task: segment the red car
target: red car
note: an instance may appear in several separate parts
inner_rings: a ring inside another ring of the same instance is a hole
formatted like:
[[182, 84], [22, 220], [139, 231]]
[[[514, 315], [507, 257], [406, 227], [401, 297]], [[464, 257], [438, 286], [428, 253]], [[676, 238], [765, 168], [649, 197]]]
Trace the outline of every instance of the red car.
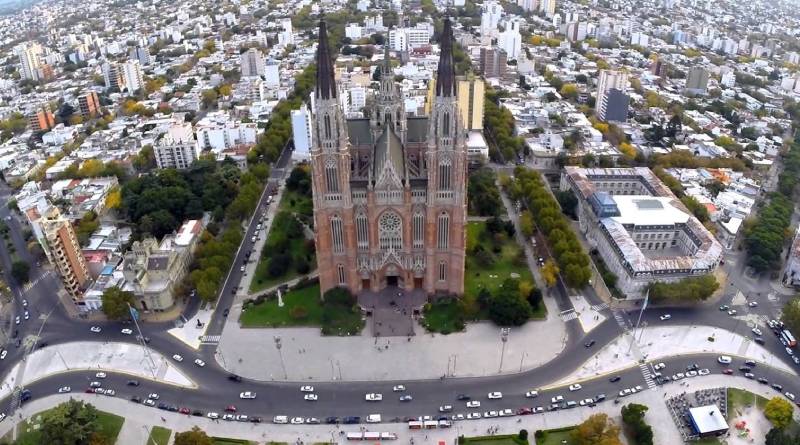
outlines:
[[181, 407], [179, 410], [179, 413], [184, 414], [189, 414], [191, 413], [190, 409], [185, 407]]
[[237, 410], [237, 409], [234, 405], [230, 405], [225, 408], [226, 413], [227, 412], [236, 412]]
[[727, 368], [722, 371], [724, 374], [731, 375], [733, 374], [733, 370], [729, 368]]
[[524, 407], [517, 409], [517, 415], [528, 415], [533, 414], [533, 410], [530, 408]]
[[95, 392], [94, 388], [87, 388], [85, 391], [85, 393], [93, 393]]

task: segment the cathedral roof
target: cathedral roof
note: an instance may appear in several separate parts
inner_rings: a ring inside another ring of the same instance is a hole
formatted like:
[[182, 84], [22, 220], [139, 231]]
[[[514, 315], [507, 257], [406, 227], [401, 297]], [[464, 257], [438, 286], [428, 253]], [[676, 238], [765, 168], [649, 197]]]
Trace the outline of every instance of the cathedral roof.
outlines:
[[445, 19], [444, 23], [444, 27], [440, 42], [440, 57], [438, 65], [436, 83], [436, 96], [443, 97], [452, 97], [456, 95], [456, 81], [455, 66], [452, 53], [453, 39], [452, 27], [449, 19]]
[[331, 99], [337, 97], [336, 85], [333, 66], [327, 34], [327, 27], [325, 21], [321, 20], [319, 24], [319, 37], [316, 58], [316, 98], [321, 99]]
[[380, 179], [383, 172], [388, 166], [392, 168], [398, 179], [402, 180], [405, 176], [405, 157], [402, 143], [397, 135], [387, 125], [383, 133], [378, 139], [375, 145], [374, 158], [374, 168], [373, 175], [375, 179]]

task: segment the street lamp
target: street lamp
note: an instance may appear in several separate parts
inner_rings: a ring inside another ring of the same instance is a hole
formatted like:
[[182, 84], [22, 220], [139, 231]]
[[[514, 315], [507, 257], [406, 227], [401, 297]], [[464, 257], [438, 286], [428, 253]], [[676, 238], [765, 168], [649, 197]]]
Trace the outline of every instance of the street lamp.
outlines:
[[501, 344], [501, 355], [499, 368], [498, 373], [501, 373], [503, 364], [505, 348], [508, 340], [508, 336], [511, 328], [501, 328], [500, 334]]
[[279, 354], [281, 364], [284, 375], [284, 379], [288, 381], [288, 376], [286, 370], [284, 361], [281, 350], [282, 347], [281, 338], [280, 336], [274, 336], [274, 338], [275, 346]]

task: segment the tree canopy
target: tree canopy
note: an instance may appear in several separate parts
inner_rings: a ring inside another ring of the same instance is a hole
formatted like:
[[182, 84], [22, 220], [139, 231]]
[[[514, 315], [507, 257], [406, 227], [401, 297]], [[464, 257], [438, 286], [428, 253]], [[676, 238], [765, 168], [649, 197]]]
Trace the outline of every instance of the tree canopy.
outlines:
[[698, 301], [703, 301], [710, 297], [719, 287], [719, 284], [713, 275], [709, 274], [696, 277], [686, 278], [675, 283], [655, 282], [649, 286], [650, 297], [655, 302], [669, 301], [674, 302], [683, 301], [687, 302]]
[[633, 403], [622, 407], [621, 412], [623, 422], [633, 433], [635, 445], [653, 445], [653, 432], [651, 427], [645, 422], [644, 418], [647, 411], [648, 407], [644, 405]]
[[485, 167], [469, 175], [468, 188], [468, 201], [469, 213], [479, 216], [496, 216], [501, 213], [503, 206], [498, 189], [495, 183], [496, 179], [496, 175], [492, 169]]
[[602, 413], [593, 415], [575, 428], [570, 434], [574, 444], [579, 445], [622, 445], [619, 438], [620, 428], [609, 418], [607, 414]]
[[135, 302], [135, 297], [133, 293], [129, 291], [124, 291], [115, 286], [105, 290], [102, 295], [102, 310], [107, 317], [112, 320], [121, 320], [130, 318], [130, 314], [128, 304], [133, 306]]
[[196, 425], [192, 430], [175, 434], [174, 445], [213, 445], [214, 442], [212, 438], [208, 436], [205, 432], [199, 429]]
[[764, 408], [764, 415], [772, 424], [776, 428], [782, 429], [786, 427], [791, 423], [793, 416], [793, 407], [791, 403], [782, 397], [777, 396], [770, 399], [766, 404]]
[[72, 399], [55, 407], [43, 413], [40, 427], [41, 437], [41, 443], [56, 445], [81, 445], [95, 443], [106, 443], [106, 440], [99, 436], [98, 412], [93, 405], [80, 401]]

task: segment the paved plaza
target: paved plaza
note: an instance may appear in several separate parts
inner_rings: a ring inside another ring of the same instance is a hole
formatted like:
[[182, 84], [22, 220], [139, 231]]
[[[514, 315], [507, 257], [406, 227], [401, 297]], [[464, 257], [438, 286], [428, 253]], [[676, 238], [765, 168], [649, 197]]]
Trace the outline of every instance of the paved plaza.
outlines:
[[[263, 424], [216, 421], [174, 413], [157, 411], [166, 420], [160, 423], [153, 409], [116, 398], [101, 397], [79, 393], [67, 395], [52, 395], [26, 403], [15, 416], [0, 423], [0, 437], [10, 432], [16, 423], [37, 413], [50, 408], [71, 398], [88, 401], [101, 410], [125, 416], [126, 420], [117, 443], [128, 445], [143, 445], [150, 427], [157, 424], [181, 433], [197, 426], [213, 436], [251, 440], [259, 444], [271, 442], [301, 443], [305, 445], [322, 442], [341, 444], [347, 443], [343, 432], [357, 432], [359, 426], [306, 425], [302, 426]], [[369, 431], [396, 433], [398, 437], [397, 444], [434, 445], [441, 441], [451, 444], [455, 442], [458, 435], [473, 436], [486, 435], [489, 427], [496, 427], [498, 434], [513, 434], [524, 428], [530, 432], [572, 426], [581, 422], [594, 413], [606, 413], [620, 425], [620, 410], [622, 406], [608, 402], [592, 407], [579, 407], [574, 409], [528, 416], [457, 422], [452, 429], [409, 430], [405, 424], [378, 424], [366, 426]], [[646, 417], [647, 422], [653, 427], [655, 445], [672, 445], [682, 443], [681, 437], [672, 419], [665, 403], [666, 399], [682, 393], [717, 387], [736, 387], [767, 397], [773, 397], [775, 392], [766, 387], [746, 378], [711, 375], [695, 378], [680, 385], [669, 385], [646, 391], [627, 397], [624, 403], [642, 403], [649, 407]], [[763, 437], [755, 437], [751, 444], [763, 444]], [[729, 421], [730, 425], [742, 416], [732, 416]]]

